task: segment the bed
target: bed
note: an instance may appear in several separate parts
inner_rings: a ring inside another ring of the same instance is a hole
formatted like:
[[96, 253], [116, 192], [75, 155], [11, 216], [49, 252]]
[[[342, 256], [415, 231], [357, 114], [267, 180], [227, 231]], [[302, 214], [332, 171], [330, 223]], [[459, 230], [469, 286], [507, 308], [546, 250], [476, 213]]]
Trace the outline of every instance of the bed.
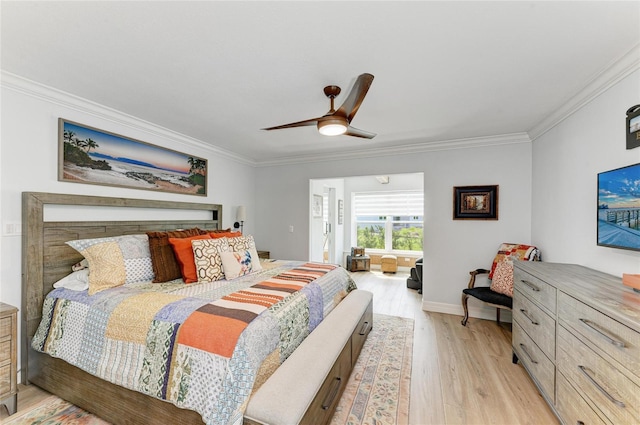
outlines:
[[[308, 332], [280, 324], [280, 336], [275, 338], [272, 331], [261, 331], [274, 319], [267, 314], [255, 313], [256, 319], [242, 329], [231, 332], [244, 346], [221, 343], [205, 356], [220, 363], [220, 354], [227, 362], [221, 366], [231, 378], [216, 376], [218, 387], [234, 387], [233, 394], [218, 395], [213, 384], [201, 394], [190, 383], [197, 381], [203, 386], [214, 367], [203, 358], [199, 363], [176, 349], [163, 363], [151, 364], [145, 356], [139, 368], [146, 371], [145, 379], [139, 379], [133, 384], [127, 379], [110, 377], [116, 372], [104, 371], [94, 376], [95, 371], [112, 363], [126, 369], [128, 362], [118, 360], [123, 352], [132, 351], [125, 344], [130, 337], [124, 337], [110, 350], [98, 350], [93, 354], [94, 364], [100, 362], [100, 368], [88, 367], [86, 344], [81, 355], [70, 348], [61, 348], [62, 340], [74, 341], [69, 335], [82, 334], [74, 325], [63, 331], [51, 324], [70, 313], [101, 316], [86, 307], [92, 303], [100, 307], [111, 304], [107, 311], [113, 312], [115, 300], [126, 292], [122, 287], [109, 289], [91, 296], [62, 289], [53, 290], [59, 300], [48, 297], [54, 283], [69, 273], [71, 267], [84, 258], [81, 254], [68, 246], [67, 241], [142, 234], [146, 232], [193, 228], [218, 229], [222, 219], [221, 205], [25, 192], [23, 196], [23, 302], [22, 315], [23, 345], [21, 362], [23, 381], [37, 385], [114, 423], [243, 423], [242, 413], [254, 388], [270, 381], [279, 372], [274, 369], [294, 352], [305, 344], [304, 338], [316, 328], [322, 327], [321, 319], [355, 288], [347, 273], [339, 267], [329, 272], [319, 264], [281, 261], [266, 264], [262, 271], [230, 281], [229, 285], [220, 283], [186, 285], [174, 282], [159, 285], [143, 282], [125, 286], [141, 299], [161, 288], [162, 307], [173, 306], [176, 299], [191, 306], [190, 314], [216, 303], [221, 293], [226, 297], [273, 280], [279, 281], [295, 272], [315, 281], [303, 289], [316, 288], [305, 292], [326, 292], [320, 305], [306, 310]], [[49, 205], [86, 206], [101, 208], [139, 208], [193, 210], [206, 211], [210, 218], [194, 220], [91, 221], [44, 221], [44, 208]], [[154, 347], [183, 338], [182, 342], [193, 354], [208, 351], [198, 345], [198, 328], [190, 334], [185, 328], [191, 316], [183, 314], [183, 319], [164, 317], [176, 334], [152, 341]], [[364, 323], [363, 328], [353, 334], [361, 337], [352, 345], [351, 339], [343, 348], [352, 364], [372, 325], [370, 307], [354, 327]], [[257, 355], [255, 347], [265, 343], [265, 338], [278, 346], [276, 355]], [[299, 309], [291, 299], [303, 297], [301, 289], [273, 305]], [[335, 408], [336, 403], [320, 403], [325, 422]], [[124, 319], [113, 324], [116, 334], [129, 327]], [[333, 292], [316, 289], [325, 280]], [[250, 372], [236, 376], [239, 363]], [[297, 322], [301, 316], [283, 317], [283, 321]], [[218, 322], [219, 335], [226, 335], [227, 329]], [[215, 294], [215, 300], [202, 301], [205, 294]], [[188, 375], [185, 370], [193, 374], [182, 381], [175, 376]], [[318, 394], [323, 393], [324, 383], [318, 382]], [[304, 418], [318, 418], [312, 411]], [[157, 315], [162, 308], [158, 307], [150, 312]], [[341, 283], [336, 280], [338, 275], [345, 276]], [[248, 341], [255, 334], [257, 343]], [[327, 353], [328, 357], [336, 356], [341, 353]], [[125, 313], [122, 317], [129, 318], [132, 313]], [[149, 378], [158, 378], [155, 382], [149, 382]], [[290, 389], [298, 383], [289, 383]], [[335, 391], [339, 395], [343, 387]]]

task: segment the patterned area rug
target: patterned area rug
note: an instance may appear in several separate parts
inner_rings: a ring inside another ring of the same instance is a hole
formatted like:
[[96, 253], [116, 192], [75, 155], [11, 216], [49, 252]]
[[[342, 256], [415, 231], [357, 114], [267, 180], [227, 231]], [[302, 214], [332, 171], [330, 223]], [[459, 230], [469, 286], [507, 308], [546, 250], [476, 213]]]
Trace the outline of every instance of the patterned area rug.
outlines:
[[[404, 318], [375, 314], [374, 319], [374, 327], [366, 341], [330, 425], [379, 425], [384, 424], [395, 425], [408, 424], [411, 369], [413, 344], [413, 320]], [[18, 413], [3, 421], [3, 425], [109, 425], [108, 423], [81, 409], [53, 395], [43, 400], [27, 411]]]
[[394, 425], [409, 424], [409, 399], [410, 395], [414, 321], [410, 319], [376, 314], [374, 318], [374, 326], [365, 343], [332, 420], [331, 425]]

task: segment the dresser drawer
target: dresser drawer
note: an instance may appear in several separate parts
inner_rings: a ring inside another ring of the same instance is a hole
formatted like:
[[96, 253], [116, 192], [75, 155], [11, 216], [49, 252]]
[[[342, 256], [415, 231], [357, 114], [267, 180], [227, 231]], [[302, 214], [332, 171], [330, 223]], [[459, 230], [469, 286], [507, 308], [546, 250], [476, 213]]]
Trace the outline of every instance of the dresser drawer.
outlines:
[[517, 268], [514, 268], [514, 289], [518, 290], [524, 295], [547, 311], [547, 313], [554, 317], [556, 313], [556, 288], [530, 274], [523, 271]]
[[555, 355], [555, 319], [550, 316], [535, 304], [523, 295], [518, 290], [514, 290], [513, 299], [513, 318], [528, 335], [545, 354], [549, 359], [553, 359]]
[[612, 423], [601, 418], [577, 392], [566, 379], [562, 373], [558, 373], [556, 384], [557, 391], [556, 396], [556, 409], [563, 423], [570, 425], [587, 425], [602, 424], [611, 425]]
[[12, 389], [12, 368], [10, 364], [4, 366], [0, 366], [0, 398], [6, 394], [11, 393]]
[[597, 347], [621, 365], [640, 379], [640, 334], [634, 330], [616, 321], [570, 296], [561, 292], [559, 296], [560, 308], [558, 314], [559, 323], [574, 331], [590, 343]]
[[640, 387], [610, 363], [582, 342], [568, 330], [560, 326], [558, 332], [557, 364], [559, 373], [565, 375], [574, 385], [580, 395], [591, 402], [590, 404], [597, 407], [608, 419], [617, 424], [640, 424]]
[[542, 351], [524, 331], [517, 322], [513, 322], [512, 342], [513, 348], [518, 357], [538, 386], [545, 394], [547, 398], [553, 402], [555, 398], [554, 392], [555, 368], [554, 364], [546, 357]]
[[9, 337], [9, 339], [12, 335], [12, 318], [10, 317], [2, 317], [4, 318], [0, 318], [0, 339], [4, 338], [5, 337]]
[[12, 341], [10, 340], [6, 340], [4, 341], [0, 341], [0, 365], [11, 361], [12, 347]]

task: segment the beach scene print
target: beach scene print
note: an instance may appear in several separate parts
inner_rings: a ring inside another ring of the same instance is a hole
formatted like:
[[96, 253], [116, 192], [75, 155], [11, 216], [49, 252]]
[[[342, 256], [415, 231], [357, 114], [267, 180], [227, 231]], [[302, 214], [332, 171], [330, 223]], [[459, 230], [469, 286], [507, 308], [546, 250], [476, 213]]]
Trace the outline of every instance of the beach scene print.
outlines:
[[640, 250], [640, 163], [598, 174], [598, 245], [602, 245], [635, 250]]
[[197, 195], [206, 195], [207, 161], [203, 159], [88, 127], [61, 119], [60, 124], [61, 147], [63, 156], [59, 179], [65, 181], [125, 187]]

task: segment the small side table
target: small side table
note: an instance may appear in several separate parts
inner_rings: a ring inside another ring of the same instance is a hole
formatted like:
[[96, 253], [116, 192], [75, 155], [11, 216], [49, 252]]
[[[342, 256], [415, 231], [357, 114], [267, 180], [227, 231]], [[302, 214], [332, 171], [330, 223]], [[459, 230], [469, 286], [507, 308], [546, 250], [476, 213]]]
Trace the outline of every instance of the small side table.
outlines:
[[0, 302], [0, 403], [6, 405], [10, 416], [16, 412], [17, 408], [17, 315], [18, 309], [10, 305]]
[[257, 249], [258, 257], [261, 259], [270, 259], [270, 251], [258, 250]]

